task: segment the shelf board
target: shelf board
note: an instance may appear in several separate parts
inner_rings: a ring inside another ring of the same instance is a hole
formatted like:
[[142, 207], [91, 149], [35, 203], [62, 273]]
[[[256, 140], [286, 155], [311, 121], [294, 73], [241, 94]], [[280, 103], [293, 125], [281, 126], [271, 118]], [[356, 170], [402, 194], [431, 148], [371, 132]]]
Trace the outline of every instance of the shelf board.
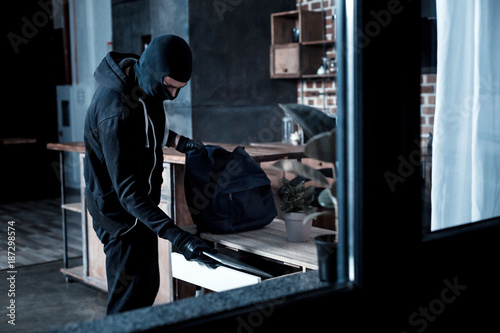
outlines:
[[325, 75], [312, 74], [294, 75], [279, 74], [271, 75], [271, 79], [308, 79], [327, 78], [335, 78], [337, 74], [323, 74]]
[[334, 45], [335, 43], [335, 41], [333, 40], [320, 40], [316, 41], [307, 41], [300, 43], [303, 45], [315, 46], [330, 45]]
[[318, 41], [308, 41], [299, 43], [299, 42], [284, 43], [274, 44], [271, 46], [276, 46], [287, 47], [296, 45], [313, 46], [333, 45], [335, 44], [335, 41], [331, 40], [320, 40]]
[[288, 74], [273, 74], [275, 75], [271, 75], [271, 79], [299, 79], [301, 78], [300, 75], [294, 74], [286, 75]]
[[277, 17], [288, 16], [295, 18], [297, 18], [299, 14], [299, 10], [291, 10], [293, 11], [288, 11], [276, 13], [271, 14], [271, 16]]
[[68, 203], [61, 206], [64, 209], [79, 213], [83, 212], [82, 211], [82, 204], [81, 202], [77, 202], [75, 203]]
[[283, 43], [273, 44], [270, 46], [275, 47], [291, 47], [296, 46], [302, 44], [297, 42], [296, 42], [293, 42], [289, 43]]
[[83, 271], [83, 266], [77, 266], [70, 268], [61, 268], [60, 271], [62, 273], [66, 276], [71, 278], [76, 281], [87, 285], [97, 289], [104, 292], [107, 292], [107, 283], [85, 275]]
[[335, 78], [336, 76], [336, 74], [325, 74], [321, 75], [317, 74], [304, 74], [300, 77], [303, 78]]

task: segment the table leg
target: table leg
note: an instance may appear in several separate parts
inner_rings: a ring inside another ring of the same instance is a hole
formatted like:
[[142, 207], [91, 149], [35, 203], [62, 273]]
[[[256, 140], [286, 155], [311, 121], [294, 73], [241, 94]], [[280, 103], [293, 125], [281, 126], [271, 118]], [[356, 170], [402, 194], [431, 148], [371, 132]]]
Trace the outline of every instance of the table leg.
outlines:
[[61, 201], [62, 223], [62, 229], [63, 251], [63, 258], [64, 268], [69, 268], [68, 261], [67, 238], [67, 221], [66, 210], [64, 206], [65, 204], [65, 184], [64, 161], [64, 152], [60, 150], [60, 173], [61, 195]]
[[80, 180], [81, 184], [80, 188], [81, 208], [81, 217], [82, 239], [82, 256], [83, 272], [85, 276], [89, 276], [90, 271], [89, 266], [89, 241], [88, 237], [89, 233], [89, 227], [86, 201], [85, 196], [85, 187], [84, 170], [85, 154], [79, 154], [80, 166]]

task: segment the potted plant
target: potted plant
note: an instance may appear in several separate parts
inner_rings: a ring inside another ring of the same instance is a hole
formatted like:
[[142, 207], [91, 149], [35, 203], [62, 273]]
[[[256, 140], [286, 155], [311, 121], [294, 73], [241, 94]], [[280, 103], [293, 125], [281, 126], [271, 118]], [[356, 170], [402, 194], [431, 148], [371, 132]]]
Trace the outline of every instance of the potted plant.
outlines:
[[[304, 217], [304, 222], [310, 221], [315, 218], [322, 215], [330, 216], [335, 219], [336, 229], [338, 232], [338, 222], [334, 215], [337, 209], [336, 190], [336, 125], [335, 120], [322, 112], [306, 105], [294, 104], [279, 105], [286, 114], [290, 115], [295, 121], [299, 123], [304, 131], [310, 138], [304, 148], [304, 152], [306, 156], [320, 161], [332, 163], [332, 168], [328, 178], [333, 179], [333, 182], [328, 181], [325, 173], [310, 167], [298, 161], [289, 159], [281, 160], [274, 163], [273, 167], [286, 172], [292, 173], [303, 178], [312, 180], [318, 184], [320, 192], [317, 198], [318, 205], [325, 210], [319, 212], [315, 212]], [[319, 276], [322, 281], [335, 282], [337, 278], [336, 264], [337, 252], [337, 245], [336, 234], [328, 234], [315, 237], [318, 256]]]
[[311, 205], [314, 200], [314, 192], [315, 188], [311, 185], [307, 186], [302, 182], [295, 184], [283, 177], [280, 182], [284, 185], [279, 190], [278, 195], [282, 203], [280, 210], [285, 221], [287, 236], [288, 241], [309, 241], [312, 222], [312, 218], [304, 221], [307, 215], [315, 212], [316, 208]]
[[[296, 104], [278, 104], [285, 112], [298, 122], [304, 131], [310, 138], [304, 147], [304, 153], [306, 156], [319, 161], [332, 163], [332, 167], [330, 171], [330, 175], [327, 178], [324, 173], [296, 160], [290, 159], [282, 159], [272, 164], [272, 167], [285, 172], [291, 173], [319, 184], [319, 193], [317, 197], [317, 203], [325, 210], [318, 212], [314, 212], [306, 216], [305, 221], [310, 220], [323, 215], [330, 216], [335, 218], [335, 213], [337, 204], [336, 195], [336, 138], [335, 119], [316, 109], [306, 105]], [[334, 181], [328, 181], [329, 177]]]

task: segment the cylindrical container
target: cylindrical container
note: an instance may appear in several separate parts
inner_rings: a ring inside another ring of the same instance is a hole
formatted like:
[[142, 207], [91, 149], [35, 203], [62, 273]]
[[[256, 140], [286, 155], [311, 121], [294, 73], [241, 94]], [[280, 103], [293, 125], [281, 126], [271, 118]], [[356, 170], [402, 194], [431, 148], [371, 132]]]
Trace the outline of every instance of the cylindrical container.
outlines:
[[285, 143], [292, 143], [292, 135], [294, 132], [294, 124], [293, 120], [290, 116], [286, 115], [282, 118], [283, 134], [283, 140], [281, 140]]
[[304, 242], [310, 240], [310, 235], [312, 224], [312, 219], [311, 219], [305, 223], [303, 221], [306, 214], [302, 213], [293, 212], [291, 213], [284, 213], [283, 217], [285, 221], [286, 231], [288, 241], [297, 242]]
[[321, 281], [333, 283], [337, 281], [337, 248], [336, 235], [332, 234], [323, 235], [317, 236], [314, 239], [316, 246], [318, 258], [318, 264], [319, 268], [318, 273]]

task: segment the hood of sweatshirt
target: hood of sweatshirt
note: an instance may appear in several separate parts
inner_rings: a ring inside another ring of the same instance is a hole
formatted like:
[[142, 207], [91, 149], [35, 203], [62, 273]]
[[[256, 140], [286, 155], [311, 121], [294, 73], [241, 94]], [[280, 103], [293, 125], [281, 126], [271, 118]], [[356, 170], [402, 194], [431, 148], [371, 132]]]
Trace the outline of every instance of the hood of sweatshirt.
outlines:
[[[124, 69], [129, 66], [132, 65], [138, 61], [139, 57], [138, 55], [130, 53], [109, 52], [101, 62], [94, 73], [95, 80], [101, 85], [111, 89], [120, 93], [123, 93], [127, 91], [133, 83], [133, 80], [125, 74]], [[123, 66], [126, 61], [128, 66]]]
[[[168, 76], [179, 82], [185, 82], [189, 81], [192, 71], [192, 54], [189, 45], [180, 37], [173, 35], [162, 35], [153, 39], [141, 56], [130, 53], [109, 52], [97, 68], [93, 76], [99, 84], [121, 93], [123, 93], [135, 86], [139, 86], [147, 100], [161, 102], [167, 99], [172, 101], [177, 96], [171, 96], [163, 83], [164, 76]], [[125, 74], [124, 69], [130, 66], [130, 71], [128, 76]]]

